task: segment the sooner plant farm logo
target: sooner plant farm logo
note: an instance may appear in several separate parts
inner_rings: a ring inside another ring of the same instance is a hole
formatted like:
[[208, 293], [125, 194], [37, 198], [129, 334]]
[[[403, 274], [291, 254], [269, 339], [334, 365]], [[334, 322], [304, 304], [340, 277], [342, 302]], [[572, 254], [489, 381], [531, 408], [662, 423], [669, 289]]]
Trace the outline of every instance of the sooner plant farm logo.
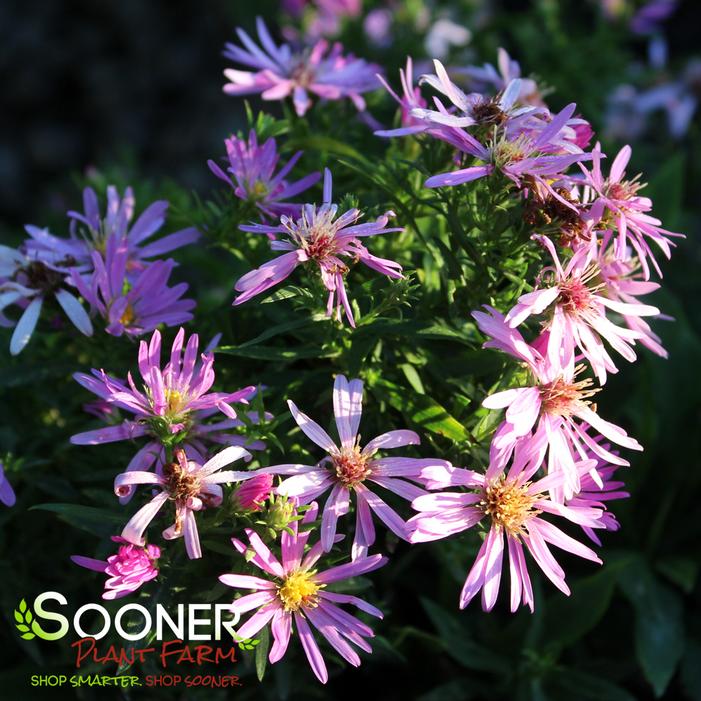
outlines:
[[[118, 674], [138, 662], [142, 663], [152, 657], [163, 670], [181, 665], [230, 664], [237, 661], [236, 650], [256, 650], [260, 640], [239, 638], [235, 630], [241, 615], [230, 612], [230, 604], [189, 603], [176, 605], [173, 612], [159, 603], [151, 610], [137, 603], [126, 603], [111, 614], [102, 604], [90, 603], [80, 606], [70, 619], [56, 608], [68, 606], [68, 600], [60, 592], [48, 591], [38, 595], [30, 605], [23, 597], [14, 611], [15, 626], [24, 640], [37, 638], [48, 641], [58, 641], [73, 632], [77, 638], [71, 645], [75, 652], [76, 670], [85, 663], [118, 665]], [[169, 674], [147, 676], [143, 681], [137, 676], [128, 677], [132, 686], [170, 686], [184, 684], [188, 686], [238, 686], [238, 677], [230, 676]], [[125, 677], [46, 675], [32, 675], [32, 685], [93, 685], [124, 684]], [[113, 632], [129, 643], [123, 647], [118, 645], [98, 646], [98, 642]], [[134, 643], [148, 638], [147, 646], [140, 647]]]

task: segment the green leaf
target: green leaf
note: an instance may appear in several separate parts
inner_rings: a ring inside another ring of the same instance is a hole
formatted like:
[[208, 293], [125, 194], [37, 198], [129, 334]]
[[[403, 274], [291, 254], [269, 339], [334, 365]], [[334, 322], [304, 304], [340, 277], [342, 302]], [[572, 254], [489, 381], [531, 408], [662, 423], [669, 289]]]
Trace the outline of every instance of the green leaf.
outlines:
[[548, 601], [544, 623], [544, 640], [560, 647], [566, 647], [574, 643], [595, 627], [604, 616], [609, 607], [620, 571], [626, 564], [626, 560], [622, 559], [608, 564], [601, 570], [592, 576], [576, 581], [572, 586], [571, 597], [558, 597]]
[[263, 341], [281, 334], [304, 327], [310, 324], [309, 319], [298, 319], [273, 326], [254, 338], [237, 346], [226, 346], [225, 349], [240, 349], [254, 346]]
[[57, 503], [47, 503], [33, 506], [29, 510], [42, 510], [56, 513], [60, 519], [75, 527], [93, 534], [103, 536], [112, 535], [115, 525], [123, 525], [124, 517], [101, 509], [73, 504]]
[[21, 623], [25, 620], [24, 619], [22, 615], [19, 611], [15, 610], [14, 613], [15, 620], [19, 623]]
[[624, 593], [635, 609], [635, 643], [636, 657], [648, 681], [652, 686], [657, 697], [664, 693], [675, 671], [684, 651], [685, 639], [682, 601], [677, 593], [660, 583], [642, 558], [636, 558], [631, 564], [622, 570], [619, 581]]
[[377, 379], [372, 389], [379, 389], [381, 394], [385, 395], [390, 404], [404, 415], [410, 421], [420, 427], [456, 442], [467, 442], [472, 440], [471, 436], [465, 427], [446, 410], [443, 406], [427, 395], [419, 395], [402, 389], [386, 381]]
[[27, 640], [31, 640], [35, 638], [35, 634], [30, 632], [29, 633], [25, 633], [21, 636], [22, 638]]
[[670, 580], [681, 588], [686, 594], [690, 594], [694, 589], [697, 580], [699, 569], [699, 563], [695, 560], [691, 558], [679, 557], [671, 557], [660, 560], [656, 564], [656, 569]]
[[17, 629], [22, 632], [27, 632], [30, 630], [29, 626], [23, 623], [20, 623], [16, 624]]
[[268, 652], [270, 644], [270, 636], [268, 628], [265, 626], [259, 634], [259, 639], [255, 642], [260, 643], [257, 647], [255, 653], [255, 662], [256, 674], [259, 681], [262, 681], [266, 670]]
[[268, 361], [293, 361], [299, 359], [333, 357], [333, 353], [322, 351], [318, 346], [303, 346], [292, 349], [291, 348], [259, 346], [251, 348], [226, 346], [219, 349], [219, 352], [230, 355]]
[[451, 612], [446, 611], [434, 602], [422, 597], [421, 604], [440, 635], [446, 653], [466, 668], [494, 672], [498, 674], [504, 674], [509, 668], [509, 663], [507, 659], [489, 650], [483, 645], [477, 643], [472, 640], [467, 629], [461, 624], [460, 619]]
[[28, 607], [24, 598], [20, 602], [19, 607], [19, 611], [23, 613], [27, 610]]
[[637, 701], [634, 697], [624, 689], [608, 680], [570, 668], [557, 670], [554, 683], [545, 685], [549, 692], [554, 686], [558, 693], [551, 698], [561, 699], [567, 699], [567, 701]]

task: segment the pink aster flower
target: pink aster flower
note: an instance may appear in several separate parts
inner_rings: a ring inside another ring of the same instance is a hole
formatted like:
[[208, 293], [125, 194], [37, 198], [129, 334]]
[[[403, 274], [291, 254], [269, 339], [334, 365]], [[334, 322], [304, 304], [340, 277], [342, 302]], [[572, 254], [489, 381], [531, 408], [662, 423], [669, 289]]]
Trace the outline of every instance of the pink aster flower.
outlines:
[[[589, 400], [598, 390], [592, 387], [592, 379], [576, 380], [584, 366], [563, 366], [557, 354], [545, 352], [527, 344], [519, 332], [508, 325], [504, 316], [495, 310], [487, 307], [489, 313], [476, 312], [472, 314], [482, 332], [492, 338], [484, 346], [501, 349], [526, 364], [531, 376], [528, 385], [494, 393], [483, 400], [483, 406], [492, 409], [506, 409], [504, 420], [495, 433], [490, 448], [490, 463], [502, 467], [507, 463], [517, 443], [523, 438], [539, 456], [539, 465], [547, 452], [547, 469], [550, 474], [563, 473], [565, 478], [552, 487], [551, 497], [560, 502], [570, 498], [580, 490], [580, 475], [576, 467], [576, 461], [589, 450], [596, 456], [613, 464], [624, 465], [628, 463], [594, 440], [587, 432], [589, 426], [614, 444], [635, 450], [643, 450], [642, 446], [621, 428], [601, 418]], [[541, 340], [549, 345], [550, 340], [546, 331]]]
[[83, 556], [72, 556], [71, 560], [77, 565], [94, 571], [103, 572], [108, 575], [102, 599], [112, 600], [124, 597], [139, 589], [143, 584], [156, 578], [158, 573], [157, 561], [161, 554], [160, 548], [155, 545], [136, 545], [118, 536], [112, 536], [111, 540], [120, 544], [117, 554], [108, 557], [107, 562]]
[[610, 297], [597, 262], [598, 248], [594, 245], [579, 248], [563, 266], [551, 240], [543, 236], [532, 237], [546, 248], [552, 257], [554, 265], [543, 268], [538, 276], [537, 289], [521, 296], [505, 318], [507, 324], [514, 329], [535, 314], [540, 315], [552, 307], [552, 314], [547, 324], [549, 332], [548, 353], [554, 356], [550, 361], [568, 366], [574, 364], [576, 347], [588, 359], [601, 384], [605, 383], [608, 372], [616, 373], [617, 369], [603, 343], [603, 338], [630, 363], [637, 357], [632, 347], [636, 340], [643, 337], [642, 333], [630, 328], [621, 328], [605, 316], [609, 310], [628, 317], [657, 316], [660, 311], [655, 307], [634, 302], [624, 302]]
[[13, 506], [16, 502], [16, 497], [13, 489], [6, 477], [4, 471], [4, 466], [0, 460], [0, 502], [9, 507]]
[[38, 259], [36, 251], [30, 254], [0, 244], [0, 316], [11, 304], [22, 308], [22, 313], [17, 322], [10, 343], [10, 351], [12, 355], [17, 355], [25, 348], [35, 329], [44, 304], [50, 300], [55, 300], [75, 327], [86, 336], [92, 335], [93, 329], [89, 316], [75, 295], [66, 280], [67, 272], [54, 265]]
[[237, 489], [234, 495], [234, 502], [237, 508], [242, 511], [259, 511], [263, 503], [270, 497], [274, 490], [273, 482], [274, 478], [272, 474], [256, 474], [255, 476], [240, 485]]
[[168, 279], [176, 264], [173, 260], [158, 260], [140, 267], [135, 273], [129, 275], [129, 252], [126, 240], [111, 236], [106, 243], [104, 254], [93, 251], [92, 258], [94, 272], [89, 276], [82, 276], [74, 269], [71, 274], [71, 279], [82, 296], [106, 322], [106, 332], [115, 336], [139, 336], [154, 330], [158, 325], [176, 326], [191, 320], [193, 316], [191, 311], [195, 306], [195, 300], [181, 298], [189, 288], [185, 282], [168, 288]]
[[[641, 279], [641, 266], [639, 260], [630, 254], [630, 250], [626, 250], [625, 258], [615, 254], [615, 247], [607, 246], [612, 234], [606, 231], [599, 247], [599, 267], [601, 276], [606, 285], [606, 293], [609, 298], [628, 305], [639, 305], [638, 297], [649, 294], [659, 289], [660, 285], [648, 280]], [[668, 354], [662, 345], [660, 337], [654, 333], [645, 320], [636, 314], [623, 313], [622, 317], [628, 327], [640, 335], [639, 340], [642, 345], [661, 357], [667, 358]], [[669, 316], [661, 314], [656, 318], [670, 320]]]
[[[384, 565], [387, 560], [378, 554], [320, 571], [314, 567], [324, 551], [318, 542], [304, 554], [311, 530], [298, 532], [298, 522], [294, 521], [289, 525], [292, 533], [285, 531], [281, 537], [281, 561], [276, 557], [253, 530], [245, 529], [251, 548], [236, 538], [232, 539], [233, 544], [242, 555], [252, 550], [255, 556], [249, 561], [264, 572], [265, 578], [241, 574], [223, 574], [218, 579], [227, 586], [255, 591], [234, 601], [230, 609], [236, 613], [255, 612], [237, 631], [238, 636], [244, 639], [253, 637], [270, 622], [273, 641], [269, 656], [270, 663], [278, 662], [285, 655], [291, 636], [293, 624], [314, 674], [324, 684], [328, 679], [327, 668], [311, 629], [316, 628], [336, 652], [353, 666], [360, 666], [360, 660], [351, 643], [369, 654], [372, 650], [366, 639], [374, 636], [370, 627], [340, 607], [339, 604], [350, 604], [362, 611], [381, 619], [381, 611], [354, 595], [335, 593], [327, 589], [328, 585], [373, 571]], [[316, 509], [311, 508], [301, 523], [307, 524], [315, 517]]]
[[239, 294], [234, 301], [234, 305], [241, 304], [276, 285], [288, 277], [298, 265], [314, 261], [319, 267], [323, 283], [329, 293], [326, 316], [332, 316], [335, 306], [336, 318], [340, 321], [342, 307], [351, 326], [356, 326], [345, 288], [344, 279], [350, 268], [341, 258], [357, 261], [389, 277], [402, 279], [401, 267], [398, 263], [372, 255], [361, 242], [361, 238], [403, 230], [399, 228], [386, 228], [389, 218], [395, 216], [390, 210], [373, 222], [356, 224], [363, 214], [357, 209], [350, 209], [337, 218], [338, 205], [332, 203], [332, 177], [329, 170], [325, 168], [322, 206], [304, 204], [300, 218], [294, 219], [283, 215], [278, 226], [258, 224], [240, 226], [243, 231], [272, 235], [276, 238], [270, 242], [271, 250], [286, 251], [282, 255], [249, 272], [237, 281], [235, 287]]
[[203, 509], [220, 506], [223, 500], [222, 484], [242, 481], [250, 478], [253, 473], [245, 471], [220, 470], [225, 466], [239, 459], [252, 457], [244, 448], [230, 445], [203, 464], [188, 459], [184, 450], [176, 449], [173, 462], [164, 467], [163, 474], [134, 470], [119, 474], [115, 479], [115, 494], [120, 497], [129, 492], [137, 485], [151, 485], [157, 490], [155, 496], [134, 514], [123, 530], [121, 536], [129, 542], [138, 545], [144, 545], [143, 533], [167, 501], [173, 501], [175, 510], [174, 524], [162, 532], [163, 537], [168, 540], [184, 537], [187, 554], [193, 560], [202, 556], [195, 514]]
[[248, 141], [233, 136], [225, 141], [229, 166], [225, 172], [212, 160], [208, 160], [209, 167], [216, 176], [231, 186], [237, 198], [254, 203], [265, 217], [278, 218], [282, 215], [299, 216], [302, 206], [285, 201], [306, 190], [319, 180], [322, 175], [317, 171], [294, 182], [284, 180], [304, 152], [299, 151], [275, 174], [279, 159], [275, 139], [270, 138], [259, 147], [255, 130], [250, 130]]
[[32, 240], [28, 244], [28, 249], [37, 253], [40, 257], [56, 255], [73, 260], [73, 266], [84, 272], [92, 268], [92, 255], [94, 251], [104, 253], [109, 239], [113, 238], [127, 246], [127, 264], [129, 273], [142, 269], [147, 259], [159, 256], [196, 241], [200, 234], [192, 227], [180, 230], [159, 239], [147, 243], [164, 225], [169, 202], [161, 200], [151, 203], [134, 222], [135, 200], [132, 189], [128, 187], [121, 198], [117, 189], [110, 185], [107, 189], [107, 201], [104, 217], [101, 213], [97, 195], [91, 187], [83, 191], [84, 212], [68, 211], [71, 222], [69, 239], [63, 239], [50, 234], [47, 230], [32, 226], [26, 228]]
[[616, 465], [610, 465], [595, 456], [591, 456], [597, 459], [596, 468], [585, 473], [580, 476], [580, 492], [567, 502], [567, 506], [578, 507], [591, 507], [601, 509], [600, 527], [596, 529], [583, 524], [582, 528], [589, 539], [599, 546], [603, 545], [596, 531], [601, 529], [614, 532], [619, 530], [620, 526], [614, 514], [606, 508], [607, 502], [627, 498], [631, 495], [624, 488], [624, 482], [614, 479], [614, 473], [620, 467]]
[[245, 403], [257, 390], [252, 385], [233, 393], [210, 392], [215, 376], [213, 365], [215, 356], [211, 353], [204, 353], [198, 366], [197, 361], [199, 338], [197, 334], [191, 334], [183, 353], [185, 342], [185, 330], [180, 329], [174, 340], [169, 361], [161, 371], [161, 333], [155, 330], [148, 345], [144, 340], [140, 342], [138, 363], [143, 382], [143, 391], [138, 390], [129, 372], [128, 385], [109, 376], [103, 371], [93, 370], [93, 376], [77, 373], [74, 377], [82, 386], [119, 408], [133, 413], [137, 418], [137, 422], [127, 421], [123, 424], [75, 435], [71, 440], [75, 444], [95, 444], [123, 440], [149, 434], [149, 428], [162, 428], [171, 433], [178, 433], [192, 420], [194, 412], [217, 409], [233, 420], [238, 417], [231, 403]]
[[[134, 419], [126, 419], [121, 423], [74, 435], [70, 442], [79, 445], [94, 445], [132, 439], [146, 436], [150, 441], [135, 454], [126, 471], [144, 471], [156, 466], [160, 472], [165, 456], [163, 444], [171, 438], [177, 442], [187, 441], [196, 451], [204, 452], [204, 442], [234, 445], [243, 444], [252, 449], [259, 449], [265, 446], [257, 442], [248, 443], [244, 437], [231, 434], [231, 430], [242, 425], [232, 404], [237, 403], [246, 405], [257, 389], [252, 385], [233, 393], [210, 392], [215, 379], [213, 352], [202, 353], [198, 364], [198, 334], [191, 335], [186, 346], [184, 329], [180, 329], [173, 343], [169, 362], [161, 370], [161, 333], [155, 330], [148, 345], [142, 340], [139, 350], [139, 368], [143, 383], [143, 390], [138, 389], [130, 373], [126, 383], [108, 375], [103, 371], [92, 370], [92, 375], [80, 373], [73, 376], [81, 385], [114, 407], [134, 414]], [[212, 423], [209, 418], [218, 413], [224, 414], [226, 420]], [[129, 499], [134, 490], [125, 490], [121, 496], [124, 502]]]
[[[481, 589], [482, 608], [489, 612], [496, 603], [501, 580], [505, 549], [508, 554], [510, 581], [510, 608], [513, 613], [522, 603], [534, 611], [534, 596], [525, 556], [524, 546], [549, 580], [562, 592], [569, 595], [564, 571], [554, 558], [549, 545], [597, 563], [602, 563], [594, 551], [568, 535], [550, 521], [553, 516], [590, 528], [601, 528], [601, 510], [590, 506], [565, 505], [553, 501], [547, 494], [555, 486], [562, 486], [565, 474], [556, 473], [531, 481], [539, 466], [524, 442], [515, 452], [510, 468], [490, 466], [485, 475], [461, 468], [429, 468], [423, 472], [431, 488], [464, 487], [469, 491], [429, 494], [415, 499], [412, 506], [421, 513], [409, 521], [412, 542], [422, 542], [440, 539], [463, 531], [485, 521], [488, 531], [466, 580], [460, 596], [460, 608], [465, 608]], [[587, 473], [593, 461], [582, 461], [575, 464], [578, 472]]]
[[331, 549], [336, 533], [338, 519], [349, 512], [352, 497], [355, 493], [356, 524], [353, 548], [353, 559], [364, 556], [376, 538], [372, 512], [398, 537], [406, 539], [405, 521], [374, 491], [378, 486], [410, 501], [425, 492], [413, 482], [418, 482], [421, 470], [430, 465], [449, 465], [444, 460], [395, 457], [376, 457], [377, 452], [421, 443], [419, 436], [411, 430], [393, 430], [376, 437], [361, 448], [358, 434], [362, 409], [363, 383], [357, 379], [349, 381], [339, 374], [334, 381], [333, 399], [335, 420], [340, 442], [340, 446], [315, 422], [299, 410], [292, 401], [287, 401], [296, 423], [311, 441], [326, 451], [328, 455], [315, 465], [286, 464], [269, 467], [258, 471], [281, 475], [292, 475], [277, 488], [278, 493], [295, 498], [302, 504], [308, 503], [326, 492], [330, 492], [323, 510], [321, 526], [321, 542], [325, 552]]
[[396, 129], [375, 131], [375, 135], [385, 137], [403, 136], [431, 130], [431, 125], [424, 120], [418, 119], [412, 116], [412, 111], [416, 109], [425, 108], [427, 104], [418, 87], [414, 86], [413, 69], [413, 62], [411, 57], [407, 57], [405, 69], [400, 69], [400, 81], [402, 88], [401, 96], [393, 90], [384, 77], [378, 75], [378, 78], [395, 101], [400, 105], [402, 127]]
[[639, 175], [630, 180], [625, 179], [625, 170], [632, 153], [630, 146], [624, 146], [613, 161], [609, 175], [606, 179], [602, 173], [601, 166], [602, 152], [598, 142], [592, 153], [593, 163], [590, 171], [580, 164], [587, 183], [593, 191], [593, 195], [601, 201], [604, 212], [601, 223], [616, 228], [618, 232], [616, 254], [625, 259], [627, 244], [633, 248], [640, 262], [646, 279], [650, 277], [648, 262], [648, 256], [660, 277], [661, 271], [649, 245], [648, 239], [656, 244], [669, 260], [671, 254], [671, 246], [676, 245], [667, 238], [684, 236], [661, 228], [661, 221], [651, 215], [652, 201], [647, 197], [642, 196], [638, 193], [645, 185], [639, 181]]
[[224, 55], [228, 58], [253, 70], [226, 69], [224, 73], [230, 82], [224, 86], [224, 92], [233, 95], [260, 94], [264, 100], [281, 100], [291, 95], [298, 116], [303, 116], [311, 105], [310, 93], [327, 100], [351, 99], [359, 111], [365, 110], [365, 102], [361, 94], [375, 89], [379, 86], [376, 76], [381, 68], [349, 54], [344, 56], [342, 46], [337, 43], [330, 48], [326, 40], [320, 40], [308, 49], [294, 51], [289, 44], [276, 45], [262, 19], [257, 17], [257, 30], [262, 49], [258, 47], [245, 31], [238, 28], [237, 32], [244, 49], [228, 42]]

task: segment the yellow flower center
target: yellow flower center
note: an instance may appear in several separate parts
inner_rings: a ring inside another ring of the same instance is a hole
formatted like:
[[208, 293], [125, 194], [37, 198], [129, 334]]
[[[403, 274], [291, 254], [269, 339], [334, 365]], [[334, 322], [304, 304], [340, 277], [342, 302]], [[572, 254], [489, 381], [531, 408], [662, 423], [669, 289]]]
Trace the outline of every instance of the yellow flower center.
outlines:
[[167, 413], [172, 416], [175, 416], [182, 412], [188, 401], [188, 395], [177, 390], [167, 388], [164, 393], [167, 407]]
[[369, 456], [362, 455], [360, 448], [356, 445], [351, 450], [343, 450], [340, 455], [332, 457], [332, 461], [336, 471], [336, 476], [344, 487], [351, 488], [362, 482], [371, 474], [370, 461]]
[[268, 188], [266, 183], [262, 181], [258, 180], [252, 186], [250, 190], [251, 197], [255, 200], [262, 200], [267, 196], [268, 192]]
[[131, 325], [135, 319], [135, 315], [133, 307], [128, 303], [126, 307], [120, 318], [120, 322], [123, 326], [127, 327]]
[[286, 612], [297, 612], [301, 607], [313, 608], [318, 605], [318, 591], [323, 585], [317, 584], [314, 580], [314, 571], [305, 571], [297, 570], [288, 575], [282, 584], [278, 587], [277, 594]]
[[486, 486], [480, 506], [497, 527], [504, 528], [510, 536], [518, 536], [524, 533], [523, 527], [529, 519], [540, 513], [533, 505], [539, 495], [528, 494], [529, 482], [522, 485], [501, 478]]

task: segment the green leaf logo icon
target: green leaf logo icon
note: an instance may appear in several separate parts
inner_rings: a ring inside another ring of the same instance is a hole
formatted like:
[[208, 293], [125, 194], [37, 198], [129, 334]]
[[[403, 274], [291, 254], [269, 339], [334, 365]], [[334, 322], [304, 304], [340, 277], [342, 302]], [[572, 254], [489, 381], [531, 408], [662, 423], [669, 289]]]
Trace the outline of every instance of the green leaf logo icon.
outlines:
[[31, 640], [36, 637], [36, 633], [32, 631], [31, 627], [34, 617], [32, 612], [27, 605], [25, 599], [22, 599], [19, 604], [19, 608], [14, 610], [15, 624], [23, 639]]

